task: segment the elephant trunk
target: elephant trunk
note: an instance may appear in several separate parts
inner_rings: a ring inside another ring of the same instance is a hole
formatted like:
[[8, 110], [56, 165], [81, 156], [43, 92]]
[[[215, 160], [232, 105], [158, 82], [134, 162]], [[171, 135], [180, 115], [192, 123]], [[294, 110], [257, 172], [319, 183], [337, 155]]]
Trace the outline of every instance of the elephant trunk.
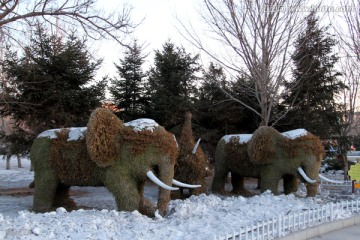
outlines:
[[[162, 182], [169, 186], [171, 186], [174, 175], [174, 165], [172, 164], [162, 164], [158, 166], [159, 172], [159, 177]], [[170, 202], [170, 190], [160, 187], [159, 190], [158, 195], [157, 208], [160, 214], [161, 215], [165, 215], [167, 211], [169, 200]], [[161, 161], [167, 163], [167, 162], [172, 160], [168, 159], [166, 160], [168, 161]]]
[[[317, 193], [318, 189], [318, 182], [315, 180], [308, 177], [304, 170], [300, 167], [299, 166], [298, 171], [303, 178], [307, 183], [306, 185], [307, 193], [307, 197], [315, 197]], [[315, 177], [319, 175], [315, 172], [310, 172], [310, 173], [313, 178], [317, 178]]]

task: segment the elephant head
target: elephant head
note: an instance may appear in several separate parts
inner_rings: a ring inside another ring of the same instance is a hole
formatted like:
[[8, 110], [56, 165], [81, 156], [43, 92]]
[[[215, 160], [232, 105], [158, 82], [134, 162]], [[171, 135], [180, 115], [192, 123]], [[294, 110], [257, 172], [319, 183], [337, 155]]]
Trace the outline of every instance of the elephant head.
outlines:
[[[119, 210], [131, 211], [138, 210], [146, 215], [153, 216], [156, 209], [152, 203], [143, 197], [145, 181], [149, 178], [159, 186], [159, 191], [157, 205], [160, 214], [165, 214], [170, 200], [170, 191], [179, 189], [170, 185], [189, 186], [173, 179], [175, 162], [178, 154], [178, 148], [174, 136], [154, 121], [149, 119], [143, 119], [127, 123], [123, 122], [107, 109], [99, 108], [92, 113], [86, 128], [77, 128], [49, 130], [43, 133], [34, 141], [31, 151], [30, 158], [35, 164], [35, 182], [34, 211], [48, 211], [61, 196], [68, 196], [68, 190], [70, 186], [105, 186], [114, 196]], [[64, 198], [60, 203], [67, 202]]]
[[[197, 189], [189, 188], [185, 188], [181, 187], [179, 192], [172, 192], [172, 199], [180, 198], [184, 198], [194, 194], [194, 195], [198, 195], [205, 192], [206, 190], [205, 178], [207, 173], [206, 170], [206, 158], [204, 153], [201, 147], [199, 147], [200, 139], [195, 143], [193, 134], [191, 121], [192, 117], [191, 112], [185, 112], [185, 120], [180, 132], [178, 140], [179, 148], [179, 156], [175, 165], [175, 177], [180, 180], [188, 182], [192, 184], [199, 184]], [[188, 189], [188, 194], [183, 190]]]
[[276, 194], [278, 182], [281, 178], [288, 179], [293, 179], [296, 177], [307, 184], [307, 196], [315, 196], [317, 193], [317, 183], [323, 152], [323, 147], [319, 138], [303, 129], [294, 130], [290, 132], [280, 133], [271, 127], [259, 127], [254, 133], [248, 145], [249, 160], [260, 168], [261, 188], [263, 191], [269, 189]]

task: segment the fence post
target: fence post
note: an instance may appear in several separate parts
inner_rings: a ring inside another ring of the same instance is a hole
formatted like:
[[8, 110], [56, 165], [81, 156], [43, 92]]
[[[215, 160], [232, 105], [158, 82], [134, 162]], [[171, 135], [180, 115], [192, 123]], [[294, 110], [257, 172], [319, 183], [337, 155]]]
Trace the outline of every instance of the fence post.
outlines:
[[278, 218], [278, 237], [281, 237], [281, 225], [282, 223], [281, 216], [279, 213]]
[[334, 219], [334, 208], [333, 210], [334, 207], [332, 201], [330, 204], [330, 221], [333, 221]]
[[[245, 240], [248, 240], [248, 234], [247, 230], [248, 228], [246, 224], [245, 229]], [[241, 240], [241, 235], [240, 238]]]

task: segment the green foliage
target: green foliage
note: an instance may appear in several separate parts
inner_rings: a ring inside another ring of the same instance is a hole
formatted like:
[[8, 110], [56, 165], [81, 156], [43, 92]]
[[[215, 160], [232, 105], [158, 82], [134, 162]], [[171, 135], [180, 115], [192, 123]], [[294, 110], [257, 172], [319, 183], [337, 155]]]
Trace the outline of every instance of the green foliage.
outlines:
[[200, 131], [201, 138], [215, 146], [219, 139], [226, 134], [248, 133], [253, 132], [256, 128], [256, 122], [252, 112], [236, 101], [232, 100], [225, 92], [226, 92], [248, 104], [251, 105], [251, 102], [248, 97], [244, 92], [242, 86], [249, 84], [245, 79], [239, 78], [234, 82], [228, 81], [222, 67], [211, 63], [210, 64], [207, 70], [203, 71], [203, 75], [201, 87], [199, 89], [199, 98], [196, 105], [197, 109], [197, 118], [200, 125], [196, 130]]
[[336, 128], [339, 117], [339, 106], [336, 102], [335, 96], [345, 87], [338, 77], [340, 73], [335, 71], [334, 66], [338, 59], [336, 55], [332, 53], [335, 41], [330, 35], [326, 33], [327, 29], [319, 27], [318, 19], [313, 12], [307, 17], [307, 24], [306, 28], [297, 39], [296, 45], [296, 49], [292, 57], [295, 67], [293, 72], [294, 80], [286, 83], [284, 103], [291, 108], [286, 118], [281, 124], [290, 124], [292, 129], [297, 128], [305, 128], [309, 131], [323, 138], [327, 137], [336, 132]]
[[168, 127], [172, 127], [181, 123], [184, 112], [193, 110], [194, 106], [195, 97], [197, 93], [196, 83], [198, 79], [195, 74], [199, 71], [198, 55], [194, 56], [185, 52], [186, 51], [182, 48], [175, 47], [173, 43], [167, 41], [163, 46], [163, 51], [156, 50], [155, 54], [154, 65], [149, 72], [149, 83], [148, 94], [150, 98], [150, 105], [148, 111], [148, 115], [155, 119], [161, 125]]
[[328, 158], [323, 161], [322, 160], [322, 164], [324, 168], [325, 172], [332, 170], [342, 170], [343, 168], [343, 166], [342, 161], [337, 158]]
[[118, 76], [111, 81], [112, 85], [109, 89], [118, 108], [123, 110], [119, 114], [120, 118], [125, 121], [129, 121], [144, 116], [146, 105], [147, 107], [147, 100], [145, 96], [144, 78], [146, 75], [141, 68], [144, 61], [145, 56], [141, 52], [141, 47], [135, 42], [131, 49], [126, 51], [124, 59], [120, 61], [120, 65], [115, 64], [117, 70]]
[[3, 100], [0, 104], [0, 115], [5, 116], [10, 115], [14, 122], [14, 135], [21, 129], [27, 133], [26, 140], [31, 142], [37, 134], [46, 129], [56, 128], [70, 126], [82, 126], [86, 124], [88, 117], [93, 109], [100, 104], [104, 97], [105, 79], [99, 82], [91, 85], [94, 80], [96, 70], [100, 67], [101, 60], [91, 61], [90, 56], [86, 48], [86, 41], [79, 39], [73, 34], [65, 40], [52, 35], [48, 35], [44, 29], [38, 27], [30, 43], [19, 56], [10, 49], [7, 50], [4, 61], [1, 63], [7, 82], [2, 86], [3, 94]]

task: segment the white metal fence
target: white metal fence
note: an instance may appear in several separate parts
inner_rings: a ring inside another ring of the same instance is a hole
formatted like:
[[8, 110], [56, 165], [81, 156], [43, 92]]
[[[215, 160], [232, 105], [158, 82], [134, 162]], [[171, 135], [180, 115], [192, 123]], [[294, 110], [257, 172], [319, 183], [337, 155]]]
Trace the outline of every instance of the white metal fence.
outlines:
[[317, 208], [299, 212], [290, 213], [286, 215], [280, 215], [269, 220], [257, 223], [251, 226], [244, 226], [239, 228], [239, 230], [226, 234], [222, 234], [214, 236], [214, 240], [250, 240], [271, 239], [284, 236], [288, 233], [323, 223], [332, 221], [345, 214], [350, 214], [359, 213], [360, 207], [360, 200], [354, 201], [346, 201], [335, 203], [330, 203]]
[[342, 192], [355, 193], [359, 193], [360, 191], [360, 189], [353, 186], [353, 181], [351, 180], [343, 180], [343, 177], [338, 177], [337, 179], [333, 179], [331, 180], [336, 180], [340, 182], [330, 182], [322, 180], [320, 181], [319, 188], [323, 188], [331, 190], [341, 190]]

